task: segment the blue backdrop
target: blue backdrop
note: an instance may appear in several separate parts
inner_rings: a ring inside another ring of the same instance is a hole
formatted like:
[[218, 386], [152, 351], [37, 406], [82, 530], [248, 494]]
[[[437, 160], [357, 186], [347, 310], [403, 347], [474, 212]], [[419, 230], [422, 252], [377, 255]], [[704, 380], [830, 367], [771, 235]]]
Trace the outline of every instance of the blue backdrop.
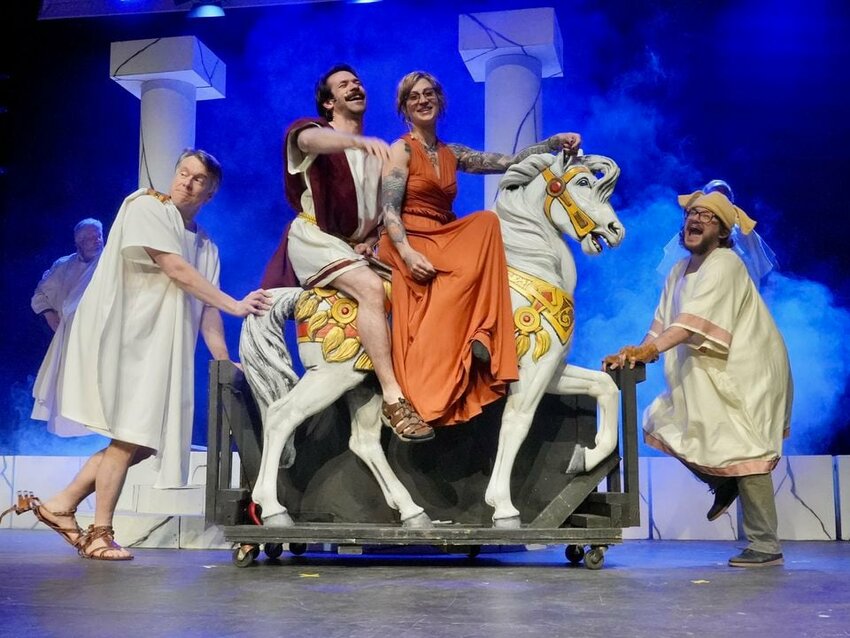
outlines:
[[[50, 337], [28, 306], [35, 283], [55, 258], [73, 251], [71, 230], [76, 220], [93, 215], [109, 226], [123, 197], [137, 187], [139, 101], [109, 78], [109, 45], [113, 41], [195, 34], [227, 64], [227, 98], [198, 104], [197, 143], [221, 159], [225, 175], [221, 191], [199, 218], [221, 247], [223, 289], [239, 297], [255, 286], [291, 214], [282, 199], [280, 136], [288, 121], [313, 112], [312, 88], [319, 73], [340, 60], [356, 66], [369, 92], [366, 132], [392, 140], [404, 131], [392, 108], [395, 84], [404, 73], [419, 68], [434, 72], [445, 85], [450, 107], [440, 130], [443, 139], [483, 148], [484, 86], [472, 80], [458, 52], [458, 16], [463, 13], [555, 5], [564, 43], [564, 77], [543, 80], [543, 135], [574, 130], [583, 133], [585, 151], [613, 156], [623, 171], [613, 202], [628, 230], [623, 247], [592, 260], [577, 254], [579, 277], [574, 363], [596, 367], [602, 355], [643, 337], [663, 282], [655, 269], [681, 218], [674, 195], [694, 190], [713, 177], [731, 182], [739, 205], [760, 222], [757, 230], [778, 255], [781, 270], [770, 277], [763, 292], [789, 345], [797, 388], [789, 451], [797, 453], [849, 453], [850, 430], [843, 410], [849, 364], [850, 301], [841, 186], [850, 168], [847, 75], [850, 64], [850, 7], [843, 2], [746, 0], [733, 2], [471, 2], [436, 3], [389, 1], [370, 4], [330, 3], [230, 10], [225, 18], [191, 21], [183, 13], [44, 21], [35, 20], [36, 2], [3, 3], [4, 36], [15, 35], [19, 46], [4, 37], [2, 96], [7, 112], [0, 115], [3, 133], [2, 218], [2, 365], [0, 369], [0, 453], [72, 454], [91, 449], [98, 441], [64, 441], [46, 434], [43, 424], [29, 420], [31, 384]], [[462, 175], [455, 210], [461, 214], [483, 207], [483, 179]], [[206, 350], [199, 346], [196, 443], [205, 443]], [[644, 406], [660, 389], [660, 365], [639, 391]], [[236, 353], [239, 322], [225, 319], [231, 351]]]

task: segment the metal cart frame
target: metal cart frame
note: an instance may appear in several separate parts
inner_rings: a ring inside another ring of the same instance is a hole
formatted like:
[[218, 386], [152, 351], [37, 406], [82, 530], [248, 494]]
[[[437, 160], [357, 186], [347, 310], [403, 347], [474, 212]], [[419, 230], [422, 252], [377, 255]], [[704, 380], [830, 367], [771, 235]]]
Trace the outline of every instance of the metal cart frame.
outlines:
[[[438, 524], [429, 529], [407, 529], [397, 523], [301, 522], [290, 528], [266, 528], [250, 522], [250, 492], [247, 486], [259, 471], [262, 435], [259, 413], [241, 371], [228, 361], [212, 361], [210, 369], [206, 501], [206, 524], [223, 526], [224, 538], [240, 545], [234, 550], [233, 561], [238, 566], [246, 566], [254, 562], [263, 547], [267, 557], [278, 558], [286, 543], [293, 554], [301, 554], [312, 542], [344, 548], [371, 546], [433, 546], [448, 551], [476, 555], [482, 546], [566, 543], [566, 557], [572, 563], [583, 562], [590, 569], [601, 568], [607, 546], [622, 543], [622, 528], [640, 525], [638, 478], [638, 457], [636, 385], [646, 379], [644, 366], [610, 372], [621, 391], [620, 448], [590, 472], [573, 476], [545, 505], [537, 509], [532, 519], [515, 530], [476, 524]], [[239, 452], [242, 473], [241, 488], [231, 488], [232, 450]], [[287, 488], [281, 471], [279, 488]], [[597, 491], [604, 480], [607, 491]]]

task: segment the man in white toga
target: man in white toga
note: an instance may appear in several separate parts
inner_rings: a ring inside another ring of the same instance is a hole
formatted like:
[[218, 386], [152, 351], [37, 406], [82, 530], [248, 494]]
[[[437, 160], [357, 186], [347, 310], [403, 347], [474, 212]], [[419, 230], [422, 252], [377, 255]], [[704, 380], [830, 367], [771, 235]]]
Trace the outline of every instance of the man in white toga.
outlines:
[[[129, 467], [154, 453], [161, 467], [156, 487], [176, 487], [186, 484], [192, 424], [194, 381], [194, 350], [199, 330], [214, 359], [229, 359], [220, 311], [240, 317], [264, 313], [270, 305], [268, 292], [255, 290], [239, 301], [219, 290], [219, 260], [217, 247], [195, 221], [198, 212], [214, 195], [222, 178], [219, 162], [205, 151], [189, 149], [180, 156], [168, 195], [142, 188], [126, 198], [117, 215], [99, 263], [77, 309], [68, 342], [60, 405], [61, 415], [84, 424], [93, 431], [112, 439], [108, 447], [92, 456], [69, 485], [44, 503], [26, 495], [15, 509], [17, 513], [32, 510], [37, 518], [59, 533], [86, 558], [104, 560], [129, 560], [133, 556], [113, 540], [112, 517]], [[83, 533], [73, 516], [77, 505], [93, 491], [96, 497], [94, 523]]]
[[33, 419], [47, 422], [48, 431], [62, 437], [82, 436], [93, 433], [80, 424], [59, 415], [58, 398], [65, 354], [65, 346], [76, 307], [92, 276], [103, 248], [103, 237], [102, 224], [98, 219], [86, 218], [77, 223], [74, 228], [75, 253], [60, 258], [44, 273], [34, 292], [31, 303], [34, 312], [43, 317], [54, 334], [38, 372], [33, 390], [34, 404], [32, 414]]

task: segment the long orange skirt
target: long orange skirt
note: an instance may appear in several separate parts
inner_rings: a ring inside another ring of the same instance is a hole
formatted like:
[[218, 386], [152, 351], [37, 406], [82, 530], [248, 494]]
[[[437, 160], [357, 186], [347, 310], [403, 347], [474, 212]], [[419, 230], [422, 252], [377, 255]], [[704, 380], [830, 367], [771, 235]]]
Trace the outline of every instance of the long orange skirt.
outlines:
[[[507, 276], [507, 267], [498, 219], [492, 211], [480, 211], [445, 224], [423, 216], [404, 214], [403, 219], [410, 246], [425, 255], [439, 273], [425, 285], [415, 281], [387, 235], [382, 236], [379, 247], [379, 258], [393, 267], [392, 290], [392, 354], [395, 373], [405, 395], [424, 419], [433, 425], [449, 425], [468, 421], [481, 412], [484, 406], [506, 394], [508, 384], [518, 378], [513, 319]], [[473, 340], [479, 340], [491, 354], [489, 366], [473, 358], [471, 348]]]

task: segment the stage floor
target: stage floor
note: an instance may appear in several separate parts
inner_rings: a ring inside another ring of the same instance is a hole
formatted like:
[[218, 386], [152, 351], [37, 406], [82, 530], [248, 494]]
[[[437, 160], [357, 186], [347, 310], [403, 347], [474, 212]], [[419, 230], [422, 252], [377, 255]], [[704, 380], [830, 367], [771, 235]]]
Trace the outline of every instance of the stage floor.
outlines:
[[137, 549], [132, 563], [111, 563], [82, 560], [54, 532], [2, 530], [0, 534], [0, 636], [129, 636], [270, 636], [338, 638], [425, 637], [635, 637], [716, 636], [827, 637], [850, 636], [850, 548], [846, 542], [784, 542], [785, 566], [749, 570], [730, 568], [725, 563], [742, 543], [697, 541], [629, 541], [609, 548], [603, 569], [595, 571], [565, 563], [563, 546], [477, 556], [427, 554], [342, 556], [312, 552], [296, 558], [286, 552], [279, 561], [262, 558], [246, 569], [233, 566], [230, 551]]

